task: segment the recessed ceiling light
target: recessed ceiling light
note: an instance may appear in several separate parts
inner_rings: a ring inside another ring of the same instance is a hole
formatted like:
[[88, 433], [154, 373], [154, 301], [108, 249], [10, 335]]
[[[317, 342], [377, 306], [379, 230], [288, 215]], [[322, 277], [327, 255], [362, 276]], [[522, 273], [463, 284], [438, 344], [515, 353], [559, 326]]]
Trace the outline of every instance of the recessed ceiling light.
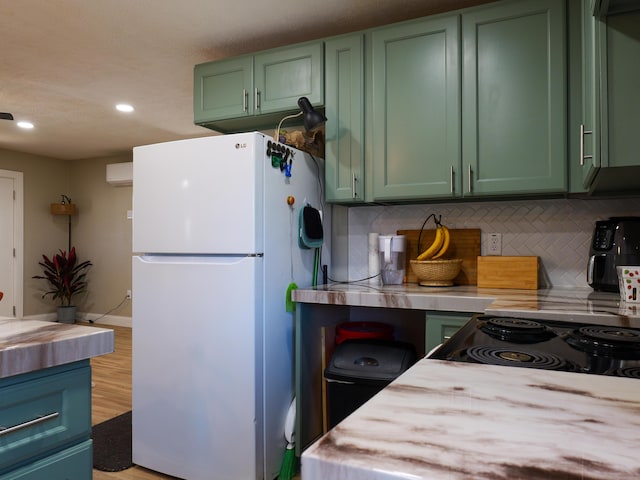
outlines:
[[34, 128], [34, 124], [30, 123], [32, 122], [24, 121], [18, 121], [17, 124], [18, 127], [25, 129], [32, 129]]
[[117, 104], [116, 107], [117, 110], [121, 112], [129, 113], [134, 111], [134, 107], [128, 104]]

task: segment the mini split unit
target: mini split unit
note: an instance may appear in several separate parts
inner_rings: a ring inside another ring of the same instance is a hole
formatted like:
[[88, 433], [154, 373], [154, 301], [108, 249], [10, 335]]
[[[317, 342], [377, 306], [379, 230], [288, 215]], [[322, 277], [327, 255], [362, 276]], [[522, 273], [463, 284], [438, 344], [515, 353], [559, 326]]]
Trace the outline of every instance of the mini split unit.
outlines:
[[125, 162], [123, 163], [110, 164], [106, 165], [106, 180], [108, 184], [116, 186], [131, 186], [133, 183], [133, 162]]

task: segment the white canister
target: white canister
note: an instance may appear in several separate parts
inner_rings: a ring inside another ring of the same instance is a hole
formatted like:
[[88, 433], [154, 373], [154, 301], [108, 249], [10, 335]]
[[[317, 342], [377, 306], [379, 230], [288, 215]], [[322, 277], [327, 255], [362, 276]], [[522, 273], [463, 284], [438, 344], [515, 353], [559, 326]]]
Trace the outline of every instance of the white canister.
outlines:
[[386, 285], [393, 285], [402, 284], [404, 280], [405, 270], [406, 237], [403, 235], [379, 235], [379, 254], [382, 282]]

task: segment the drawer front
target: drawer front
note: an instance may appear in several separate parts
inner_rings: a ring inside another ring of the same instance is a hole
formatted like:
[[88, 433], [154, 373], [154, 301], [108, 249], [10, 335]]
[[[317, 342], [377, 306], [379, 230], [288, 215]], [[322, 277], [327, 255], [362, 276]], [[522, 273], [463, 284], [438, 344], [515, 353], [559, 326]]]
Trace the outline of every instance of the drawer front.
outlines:
[[55, 450], [89, 438], [91, 426], [91, 400], [90, 395], [91, 371], [89, 365], [67, 371], [37, 378], [25, 376], [25, 382], [17, 382], [0, 389], [0, 473]]
[[93, 460], [92, 449], [92, 440], [86, 440], [80, 444], [66, 449], [55, 454], [28, 465], [22, 467], [4, 475], [0, 475], [0, 480], [91, 480], [92, 476], [92, 464]]

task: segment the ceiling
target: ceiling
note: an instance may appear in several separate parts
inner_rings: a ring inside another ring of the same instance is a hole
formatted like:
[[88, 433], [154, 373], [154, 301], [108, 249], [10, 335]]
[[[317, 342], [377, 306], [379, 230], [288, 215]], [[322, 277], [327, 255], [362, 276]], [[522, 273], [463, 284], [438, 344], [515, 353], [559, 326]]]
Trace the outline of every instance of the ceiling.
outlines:
[[[131, 151], [132, 146], [212, 134], [209, 130], [193, 125], [193, 68], [195, 64], [307, 40], [320, 38], [486, 2], [490, 0], [268, 0], [47, 0], [0, 0], [0, 23], [2, 38], [0, 52], [0, 112], [11, 112], [16, 121], [0, 120], [0, 148], [68, 160], [111, 156]], [[115, 103], [129, 102], [136, 107], [134, 113], [126, 114], [115, 111]], [[16, 123], [26, 119], [36, 126], [30, 130], [19, 129]]]

